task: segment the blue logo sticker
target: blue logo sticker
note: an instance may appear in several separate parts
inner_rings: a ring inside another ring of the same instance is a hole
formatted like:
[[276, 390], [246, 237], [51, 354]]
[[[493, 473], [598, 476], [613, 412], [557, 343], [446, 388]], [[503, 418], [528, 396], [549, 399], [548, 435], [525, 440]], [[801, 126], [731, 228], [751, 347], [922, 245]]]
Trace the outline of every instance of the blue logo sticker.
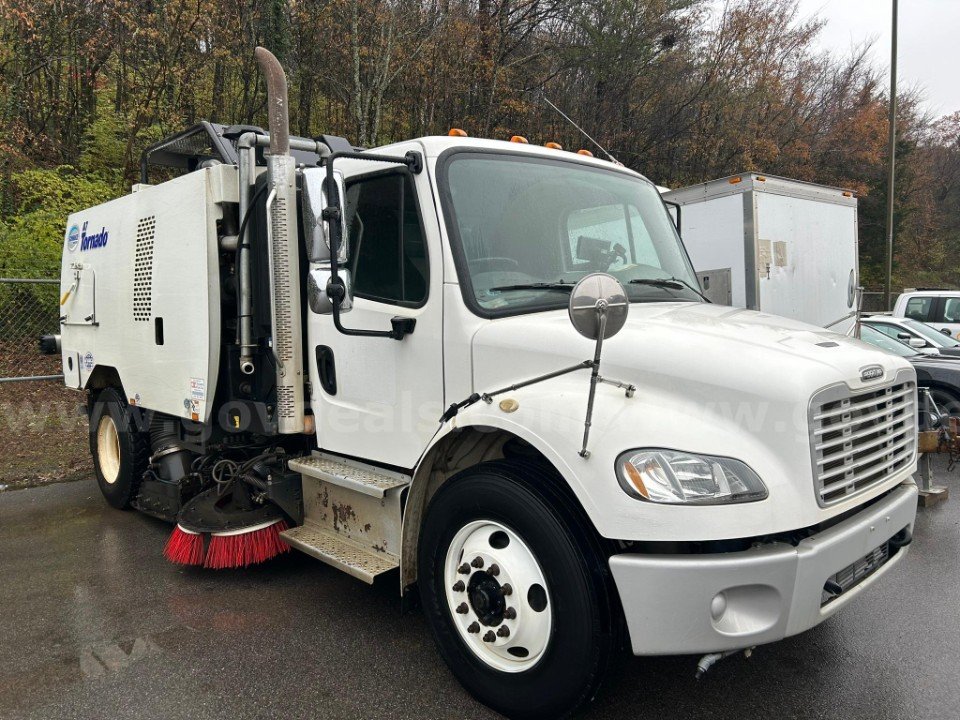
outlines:
[[72, 225], [69, 229], [67, 235], [67, 246], [69, 251], [71, 252], [75, 251], [80, 241], [80, 228], [76, 225]]
[[98, 233], [92, 234], [88, 234], [87, 229], [88, 223], [84, 222], [82, 227], [80, 241], [80, 248], [81, 252], [97, 248], [103, 247], [107, 244], [108, 238], [108, 232], [104, 226]]

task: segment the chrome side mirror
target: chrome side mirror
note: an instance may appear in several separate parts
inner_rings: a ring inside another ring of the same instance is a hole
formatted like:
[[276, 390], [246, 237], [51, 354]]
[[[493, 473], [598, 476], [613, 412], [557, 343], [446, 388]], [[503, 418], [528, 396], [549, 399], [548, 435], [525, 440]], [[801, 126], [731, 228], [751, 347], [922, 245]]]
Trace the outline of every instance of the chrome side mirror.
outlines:
[[907, 340], [909, 345], [914, 348], [924, 348], [928, 347], [928, 343], [922, 338], [911, 337]]
[[576, 284], [571, 292], [568, 308], [569, 318], [577, 332], [591, 340], [601, 340], [610, 338], [617, 334], [625, 324], [629, 308], [629, 302], [624, 288], [617, 279], [607, 273], [593, 273], [584, 277]]
[[[331, 314], [333, 310], [333, 301], [327, 291], [332, 275], [329, 265], [325, 264], [319, 267], [311, 269], [307, 277], [307, 299], [311, 312], [318, 314]], [[350, 271], [345, 269], [339, 269], [337, 281], [343, 284], [345, 289], [340, 308], [340, 312], [348, 312], [352, 307], [352, 289], [350, 275]]]
[[[331, 252], [331, 233], [329, 221], [323, 218], [323, 211], [329, 207], [335, 207], [342, 218], [345, 196], [345, 187], [342, 174], [334, 171], [335, 197], [328, 197], [326, 168], [307, 168], [302, 171], [301, 199], [304, 233], [310, 262], [326, 262], [330, 260]], [[342, 265], [348, 261], [348, 244], [346, 240], [346, 230], [341, 239], [337, 261]]]

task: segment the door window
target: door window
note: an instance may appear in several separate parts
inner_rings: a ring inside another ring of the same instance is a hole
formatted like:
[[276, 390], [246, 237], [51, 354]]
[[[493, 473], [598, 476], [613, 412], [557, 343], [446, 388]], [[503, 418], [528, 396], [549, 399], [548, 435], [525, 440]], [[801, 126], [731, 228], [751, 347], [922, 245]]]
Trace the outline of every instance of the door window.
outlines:
[[934, 297], [913, 297], [908, 300], [905, 311], [905, 317], [924, 322], [930, 319]]
[[905, 329], [884, 323], [869, 323], [870, 326], [882, 333], [894, 339], [900, 340], [899, 335], [902, 334], [910, 334]]
[[960, 297], [949, 297], [944, 299], [942, 315], [942, 322], [949, 323], [960, 323]]
[[349, 264], [354, 295], [386, 303], [413, 306], [422, 306], [427, 296], [428, 262], [423, 230], [412, 182], [407, 173], [389, 173], [359, 179], [347, 185], [345, 215], [350, 255]]

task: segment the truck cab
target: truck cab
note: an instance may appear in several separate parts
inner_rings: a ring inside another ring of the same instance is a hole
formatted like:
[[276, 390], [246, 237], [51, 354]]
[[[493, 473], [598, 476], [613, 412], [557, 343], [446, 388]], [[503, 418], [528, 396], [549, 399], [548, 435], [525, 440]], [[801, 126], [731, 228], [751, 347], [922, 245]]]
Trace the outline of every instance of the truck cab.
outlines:
[[[641, 174], [584, 153], [465, 136], [427, 137], [366, 151], [333, 141], [293, 138], [276, 148], [284, 128], [232, 131], [237, 163], [219, 162], [69, 218], [64, 254], [63, 292], [86, 292], [99, 311], [94, 325], [66, 306], [61, 345], [69, 384], [88, 392], [95, 469], [107, 500], [168, 518], [190, 535], [231, 537], [273, 526], [281, 542], [365, 580], [397, 576], [403, 598], [419, 598], [440, 653], [469, 692], [510, 717], [562, 717], [590, 700], [622, 643], [638, 655], [702, 654], [705, 669], [720, 657], [808, 630], [850, 603], [907, 556], [916, 508], [916, 374], [908, 362], [855, 340], [789, 319], [705, 302], [687, 254], [655, 186]], [[105, 245], [88, 250], [70, 249], [72, 227], [102, 234]], [[149, 269], [137, 251], [137, 232], [155, 232]], [[577, 315], [586, 296], [599, 324], [586, 333]], [[180, 363], [146, 364], [170, 350]], [[188, 199], [197, 203], [196, 221], [182, 217]], [[198, 320], [174, 309], [190, 301]], [[294, 163], [291, 149], [315, 153]]]

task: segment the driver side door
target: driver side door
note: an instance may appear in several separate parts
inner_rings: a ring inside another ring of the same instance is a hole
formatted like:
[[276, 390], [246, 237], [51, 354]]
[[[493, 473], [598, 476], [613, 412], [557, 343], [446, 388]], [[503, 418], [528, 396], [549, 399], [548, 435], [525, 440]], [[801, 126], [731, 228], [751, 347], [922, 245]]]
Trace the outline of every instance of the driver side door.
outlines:
[[401, 339], [344, 335], [334, 327], [332, 315], [309, 312], [308, 339], [311, 371], [311, 402], [317, 421], [317, 443], [322, 450], [406, 469], [412, 469], [439, 426], [438, 420], [443, 408], [441, 262], [436, 213], [421, 205], [421, 198], [431, 198], [427, 173], [412, 174], [402, 167], [363, 172], [372, 165], [367, 162], [343, 163], [346, 189], [344, 223], [350, 253], [346, 265], [350, 270], [353, 293], [352, 310], [341, 315], [342, 324], [349, 329], [390, 330], [392, 317], [415, 319], [414, 331]]

